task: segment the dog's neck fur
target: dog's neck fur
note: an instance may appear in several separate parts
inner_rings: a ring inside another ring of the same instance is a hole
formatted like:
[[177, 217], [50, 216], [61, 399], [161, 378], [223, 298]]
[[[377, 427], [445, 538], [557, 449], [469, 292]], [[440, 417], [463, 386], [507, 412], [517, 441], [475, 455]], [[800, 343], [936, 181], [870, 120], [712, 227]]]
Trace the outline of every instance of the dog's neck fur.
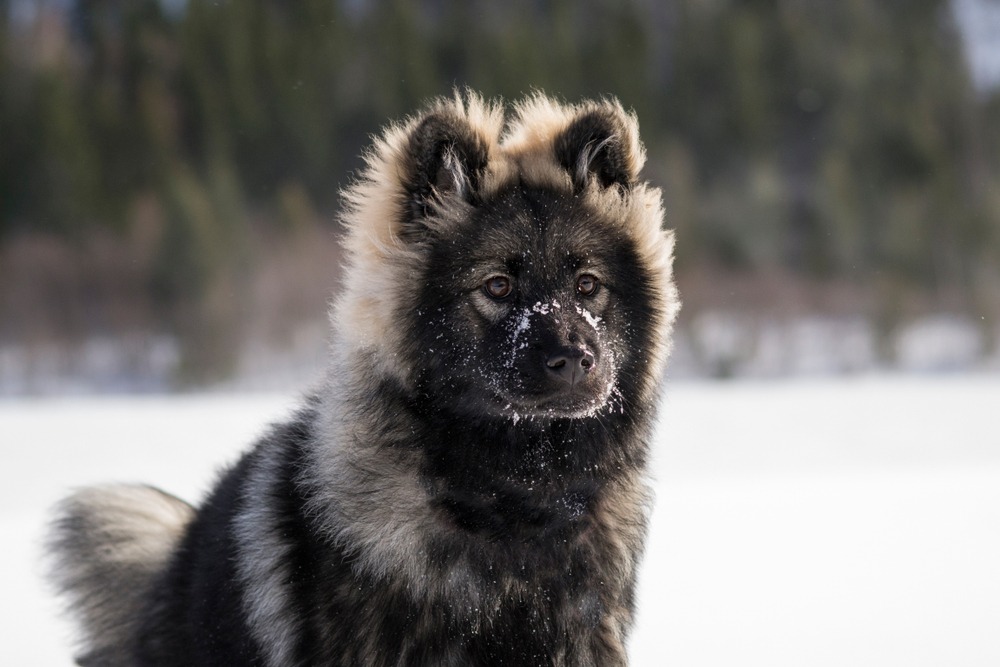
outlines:
[[[584, 534], [617, 544], [623, 550], [640, 550], [648, 502], [643, 481], [645, 452], [630, 453], [621, 444], [638, 432], [646, 437], [650, 427], [646, 411], [632, 409], [621, 415], [603, 415], [575, 420], [523, 419], [519, 421], [497, 418], [475, 422], [441, 418], [412, 391], [399, 386], [366, 386], [370, 374], [362, 372], [364, 354], [348, 363], [332, 365], [328, 381], [336, 386], [322, 392], [327, 403], [319, 403], [317, 434], [308, 453], [312, 477], [304, 479], [314, 516], [338, 518], [318, 526], [328, 539], [350, 556], [359, 575], [394, 580], [418, 599], [466, 600], [472, 609], [480, 606], [486, 593], [475, 573], [487, 561], [494, 572], [523, 567], [524, 562], [542, 562], [558, 568], [562, 554], [533, 554], [533, 559], [523, 558], [526, 550], [540, 547], [569, 549]], [[446, 550], [451, 571], [446, 577], [427, 577], [435, 552]], [[497, 481], [488, 488], [471, 486], [485, 477], [472, 471], [489, 467]], [[494, 596], [519, 583], [513, 579], [495, 581]], [[406, 413], [406, 417], [395, 421], [379, 416]], [[418, 422], [421, 433], [409, 430]]]

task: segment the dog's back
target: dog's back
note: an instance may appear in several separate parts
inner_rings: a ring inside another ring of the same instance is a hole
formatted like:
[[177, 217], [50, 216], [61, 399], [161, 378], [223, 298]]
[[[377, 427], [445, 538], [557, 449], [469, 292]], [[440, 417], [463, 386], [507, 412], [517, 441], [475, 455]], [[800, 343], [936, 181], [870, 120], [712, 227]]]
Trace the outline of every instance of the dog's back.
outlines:
[[63, 501], [59, 506], [50, 539], [49, 551], [53, 558], [52, 579], [64, 594], [81, 625], [85, 639], [84, 652], [78, 659], [81, 665], [117, 666], [133, 664], [130, 647], [142, 618], [147, 599], [157, 579], [164, 571], [179, 540], [194, 515], [193, 508], [175, 497], [148, 486], [116, 485], [81, 490]]

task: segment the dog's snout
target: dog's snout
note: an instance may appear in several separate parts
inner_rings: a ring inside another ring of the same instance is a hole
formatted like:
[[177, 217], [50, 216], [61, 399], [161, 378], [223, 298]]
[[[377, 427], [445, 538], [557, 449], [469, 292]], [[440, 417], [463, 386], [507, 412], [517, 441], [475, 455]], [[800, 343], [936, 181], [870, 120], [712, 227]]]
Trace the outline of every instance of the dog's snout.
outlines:
[[581, 381], [593, 368], [595, 364], [595, 357], [588, 349], [581, 347], [564, 347], [547, 357], [545, 362], [548, 373], [560, 381], [572, 386]]

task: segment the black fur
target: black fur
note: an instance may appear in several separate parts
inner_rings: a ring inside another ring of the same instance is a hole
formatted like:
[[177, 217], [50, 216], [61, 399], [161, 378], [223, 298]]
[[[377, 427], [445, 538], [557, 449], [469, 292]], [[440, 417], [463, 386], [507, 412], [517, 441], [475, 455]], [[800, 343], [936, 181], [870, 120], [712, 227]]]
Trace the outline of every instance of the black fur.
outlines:
[[[308, 491], [295, 481], [315, 411], [305, 410], [291, 423], [276, 429], [223, 478], [201, 509], [158, 588], [136, 647], [136, 664], [154, 666], [265, 665], [245, 621], [233, 564], [240, 552], [232, 537], [232, 520], [241, 513], [241, 497], [255, 490], [247, 485], [247, 472], [263, 448], [282, 452], [283, 490], [272, 499], [280, 506], [282, 536], [295, 547], [292, 555], [295, 625], [302, 630], [294, 650], [296, 665], [446, 665], [446, 652], [462, 646], [462, 665], [560, 665], [557, 655], [575, 653], [573, 644], [591, 636], [604, 611], [594, 583], [613, 578], [587, 534], [594, 530], [592, 508], [605, 490], [608, 473], [601, 468], [640, 466], [642, 461], [609, 447], [608, 433], [622, 432], [610, 441], [634, 437], [634, 428], [620, 421], [579, 424], [571, 420], [537, 421], [515, 432], [508, 425], [492, 419], [462, 423], [441, 414], [431, 416], [422, 400], [405, 406], [409, 416], [425, 424], [417, 440], [436, 445], [427, 448], [424, 478], [444, 518], [456, 526], [455, 541], [428, 544], [426, 563], [430, 576], [443, 573], [474, 535], [481, 546], [475, 550], [471, 575], [485, 588], [498, 577], [513, 576], [533, 583], [531, 595], [518, 599], [501, 599], [487, 631], [477, 631], [449, 607], [420, 604], [400, 590], [354, 573], [343, 549], [320, 538], [321, 531], [303, 511]], [[360, 633], [378, 637], [379, 654], [364, 653], [355, 641]], [[536, 475], [538, 490], [525, 489], [524, 476]], [[633, 604], [634, 589], [624, 591], [626, 605]], [[573, 618], [562, 618], [565, 607], [578, 610]], [[427, 627], [415, 638], [414, 626]]]

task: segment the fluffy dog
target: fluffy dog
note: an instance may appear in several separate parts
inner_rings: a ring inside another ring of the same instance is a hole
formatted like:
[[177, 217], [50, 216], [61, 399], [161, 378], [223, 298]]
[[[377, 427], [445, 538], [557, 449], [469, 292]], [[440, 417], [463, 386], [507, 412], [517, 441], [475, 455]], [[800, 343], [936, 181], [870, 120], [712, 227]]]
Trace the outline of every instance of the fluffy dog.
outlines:
[[148, 486], [113, 486], [81, 491], [61, 504], [50, 539], [55, 580], [67, 596], [85, 631], [81, 665], [268, 665], [555, 665], [603, 667], [624, 665], [649, 502], [644, 473], [672, 323], [679, 303], [671, 276], [673, 235], [662, 227], [661, 192], [638, 179], [644, 156], [635, 118], [610, 99], [565, 106], [539, 94], [517, 103], [508, 121], [503, 107], [470, 93], [433, 102], [420, 114], [387, 129], [368, 154], [366, 168], [345, 194], [345, 285], [331, 313], [332, 343], [326, 378], [289, 422], [275, 427], [224, 475], [199, 509]]

